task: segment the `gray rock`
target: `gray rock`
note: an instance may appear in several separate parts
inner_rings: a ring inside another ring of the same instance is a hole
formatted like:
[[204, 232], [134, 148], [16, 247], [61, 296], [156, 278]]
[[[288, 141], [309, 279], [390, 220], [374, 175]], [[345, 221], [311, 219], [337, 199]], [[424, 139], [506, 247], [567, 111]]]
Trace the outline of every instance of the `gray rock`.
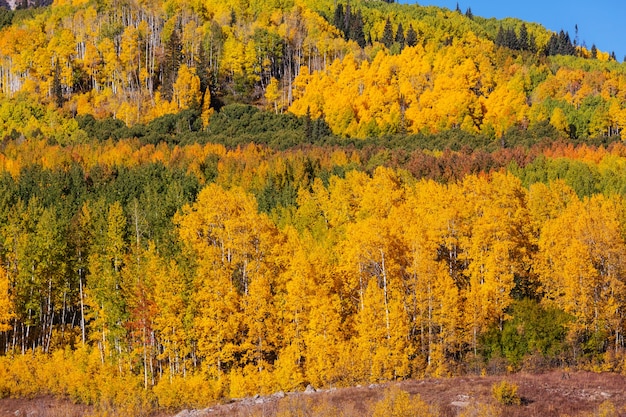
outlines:
[[282, 391], [280, 391], [273, 394], [272, 397], [280, 399], [285, 397], [287, 395]]
[[307, 394], [315, 393], [316, 391], [314, 387], [313, 389], [313, 386], [309, 384], [306, 388], [304, 392]]

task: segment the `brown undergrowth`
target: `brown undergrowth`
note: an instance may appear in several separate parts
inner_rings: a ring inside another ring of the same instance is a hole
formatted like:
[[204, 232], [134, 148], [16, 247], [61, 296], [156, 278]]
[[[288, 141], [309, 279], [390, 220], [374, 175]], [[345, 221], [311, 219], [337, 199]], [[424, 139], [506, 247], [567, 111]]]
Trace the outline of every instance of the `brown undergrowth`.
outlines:
[[[284, 417], [288, 416], [317, 417], [356, 417], [385, 415], [386, 410], [394, 410], [394, 416], [415, 415], [463, 416], [572, 416], [626, 416], [626, 376], [610, 373], [572, 372], [552, 371], [541, 374], [520, 373], [503, 376], [469, 376], [444, 379], [423, 379], [338, 389], [325, 389], [314, 392], [278, 393], [271, 396], [257, 396], [228, 402], [201, 410], [176, 410], [168, 413], [162, 412], [157, 416], [202, 417]], [[88, 407], [46, 396], [32, 399], [0, 399], [0, 416], [59, 417], [98, 416], [102, 414]], [[517, 385], [522, 404], [505, 406], [499, 403], [493, 396], [492, 387], [502, 381]], [[418, 414], [413, 413], [415, 409], [421, 410]]]

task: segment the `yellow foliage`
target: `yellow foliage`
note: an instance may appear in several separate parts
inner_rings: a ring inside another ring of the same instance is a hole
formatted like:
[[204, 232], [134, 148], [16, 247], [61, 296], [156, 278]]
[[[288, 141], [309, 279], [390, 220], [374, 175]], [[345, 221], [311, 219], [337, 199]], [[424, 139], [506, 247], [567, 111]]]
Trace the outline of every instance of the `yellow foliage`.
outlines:
[[173, 88], [174, 90], [172, 102], [175, 103], [177, 110], [188, 108], [195, 103], [200, 103], [201, 99], [200, 92], [200, 80], [193, 68], [189, 68], [186, 64], [182, 64], [179, 69], [177, 78]]
[[9, 281], [8, 276], [4, 268], [0, 266], [0, 332], [4, 332], [10, 330], [12, 326], [10, 322], [15, 317], [13, 303], [10, 296], [9, 291]]
[[373, 417], [410, 417], [414, 416], [429, 417], [434, 417], [439, 415], [437, 408], [429, 405], [422, 400], [419, 395], [411, 397], [407, 392], [403, 391], [396, 386], [393, 386], [385, 390], [384, 397], [374, 405]]
[[187, 407], [200, 409], [219, 400], [224, 394], [222, 385], [223, 381], [208, 380], [200, 373], [190, 373], [186, 375], [173, 375], [166, 373], [152, 389], [154, 393], [159, 406], [163, 408], [174, 408]]

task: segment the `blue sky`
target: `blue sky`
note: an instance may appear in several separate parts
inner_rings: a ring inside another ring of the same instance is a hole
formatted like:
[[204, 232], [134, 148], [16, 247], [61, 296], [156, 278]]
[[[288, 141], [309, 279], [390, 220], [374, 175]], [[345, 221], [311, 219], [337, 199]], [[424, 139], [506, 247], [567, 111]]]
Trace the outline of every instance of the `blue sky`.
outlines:
[[[568, 32], [573, 40], [575, 35], [575, 25], [578, 25], [578, 38], [580, 43], [584, 42], [590, 48], [594, 43], [599, 50], [610, 52], [614, 51], [618, 60], [622, 62], [626, 53], [626, 0], [597, 0], [593, 1], [583, 0], [507, 0], [503, 1], [489, 0], [461, 0], [457, 2], [464, 13], [469, 6], [473, 14], [488, 18], [493, 17], [499, 18], [514, 17], [527, 21], [539, 23], [549, 29], [557, 32], [562, 29]], [[456, 8], [457, 0], [418, 0], [417, 4], [445, 7], [452, 10]], [[417, 3], [413, 0], [399, 0], [400, 3]]]

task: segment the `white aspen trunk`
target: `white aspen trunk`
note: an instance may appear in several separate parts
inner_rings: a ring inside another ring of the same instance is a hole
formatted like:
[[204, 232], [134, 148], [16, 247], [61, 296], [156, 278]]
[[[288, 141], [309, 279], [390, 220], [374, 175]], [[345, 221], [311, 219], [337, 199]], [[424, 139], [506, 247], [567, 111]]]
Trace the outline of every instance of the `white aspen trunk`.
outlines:
[[385, 258], [384, 253], [382, 249], [380, 249], [382, 266], [383, 281], [384, 295], [385, 317], [386, 323], [387, 339], [390, 340], [390, 322], [389, 315], [388, 296], [387, 277], [387, 273], [385, 263]]

